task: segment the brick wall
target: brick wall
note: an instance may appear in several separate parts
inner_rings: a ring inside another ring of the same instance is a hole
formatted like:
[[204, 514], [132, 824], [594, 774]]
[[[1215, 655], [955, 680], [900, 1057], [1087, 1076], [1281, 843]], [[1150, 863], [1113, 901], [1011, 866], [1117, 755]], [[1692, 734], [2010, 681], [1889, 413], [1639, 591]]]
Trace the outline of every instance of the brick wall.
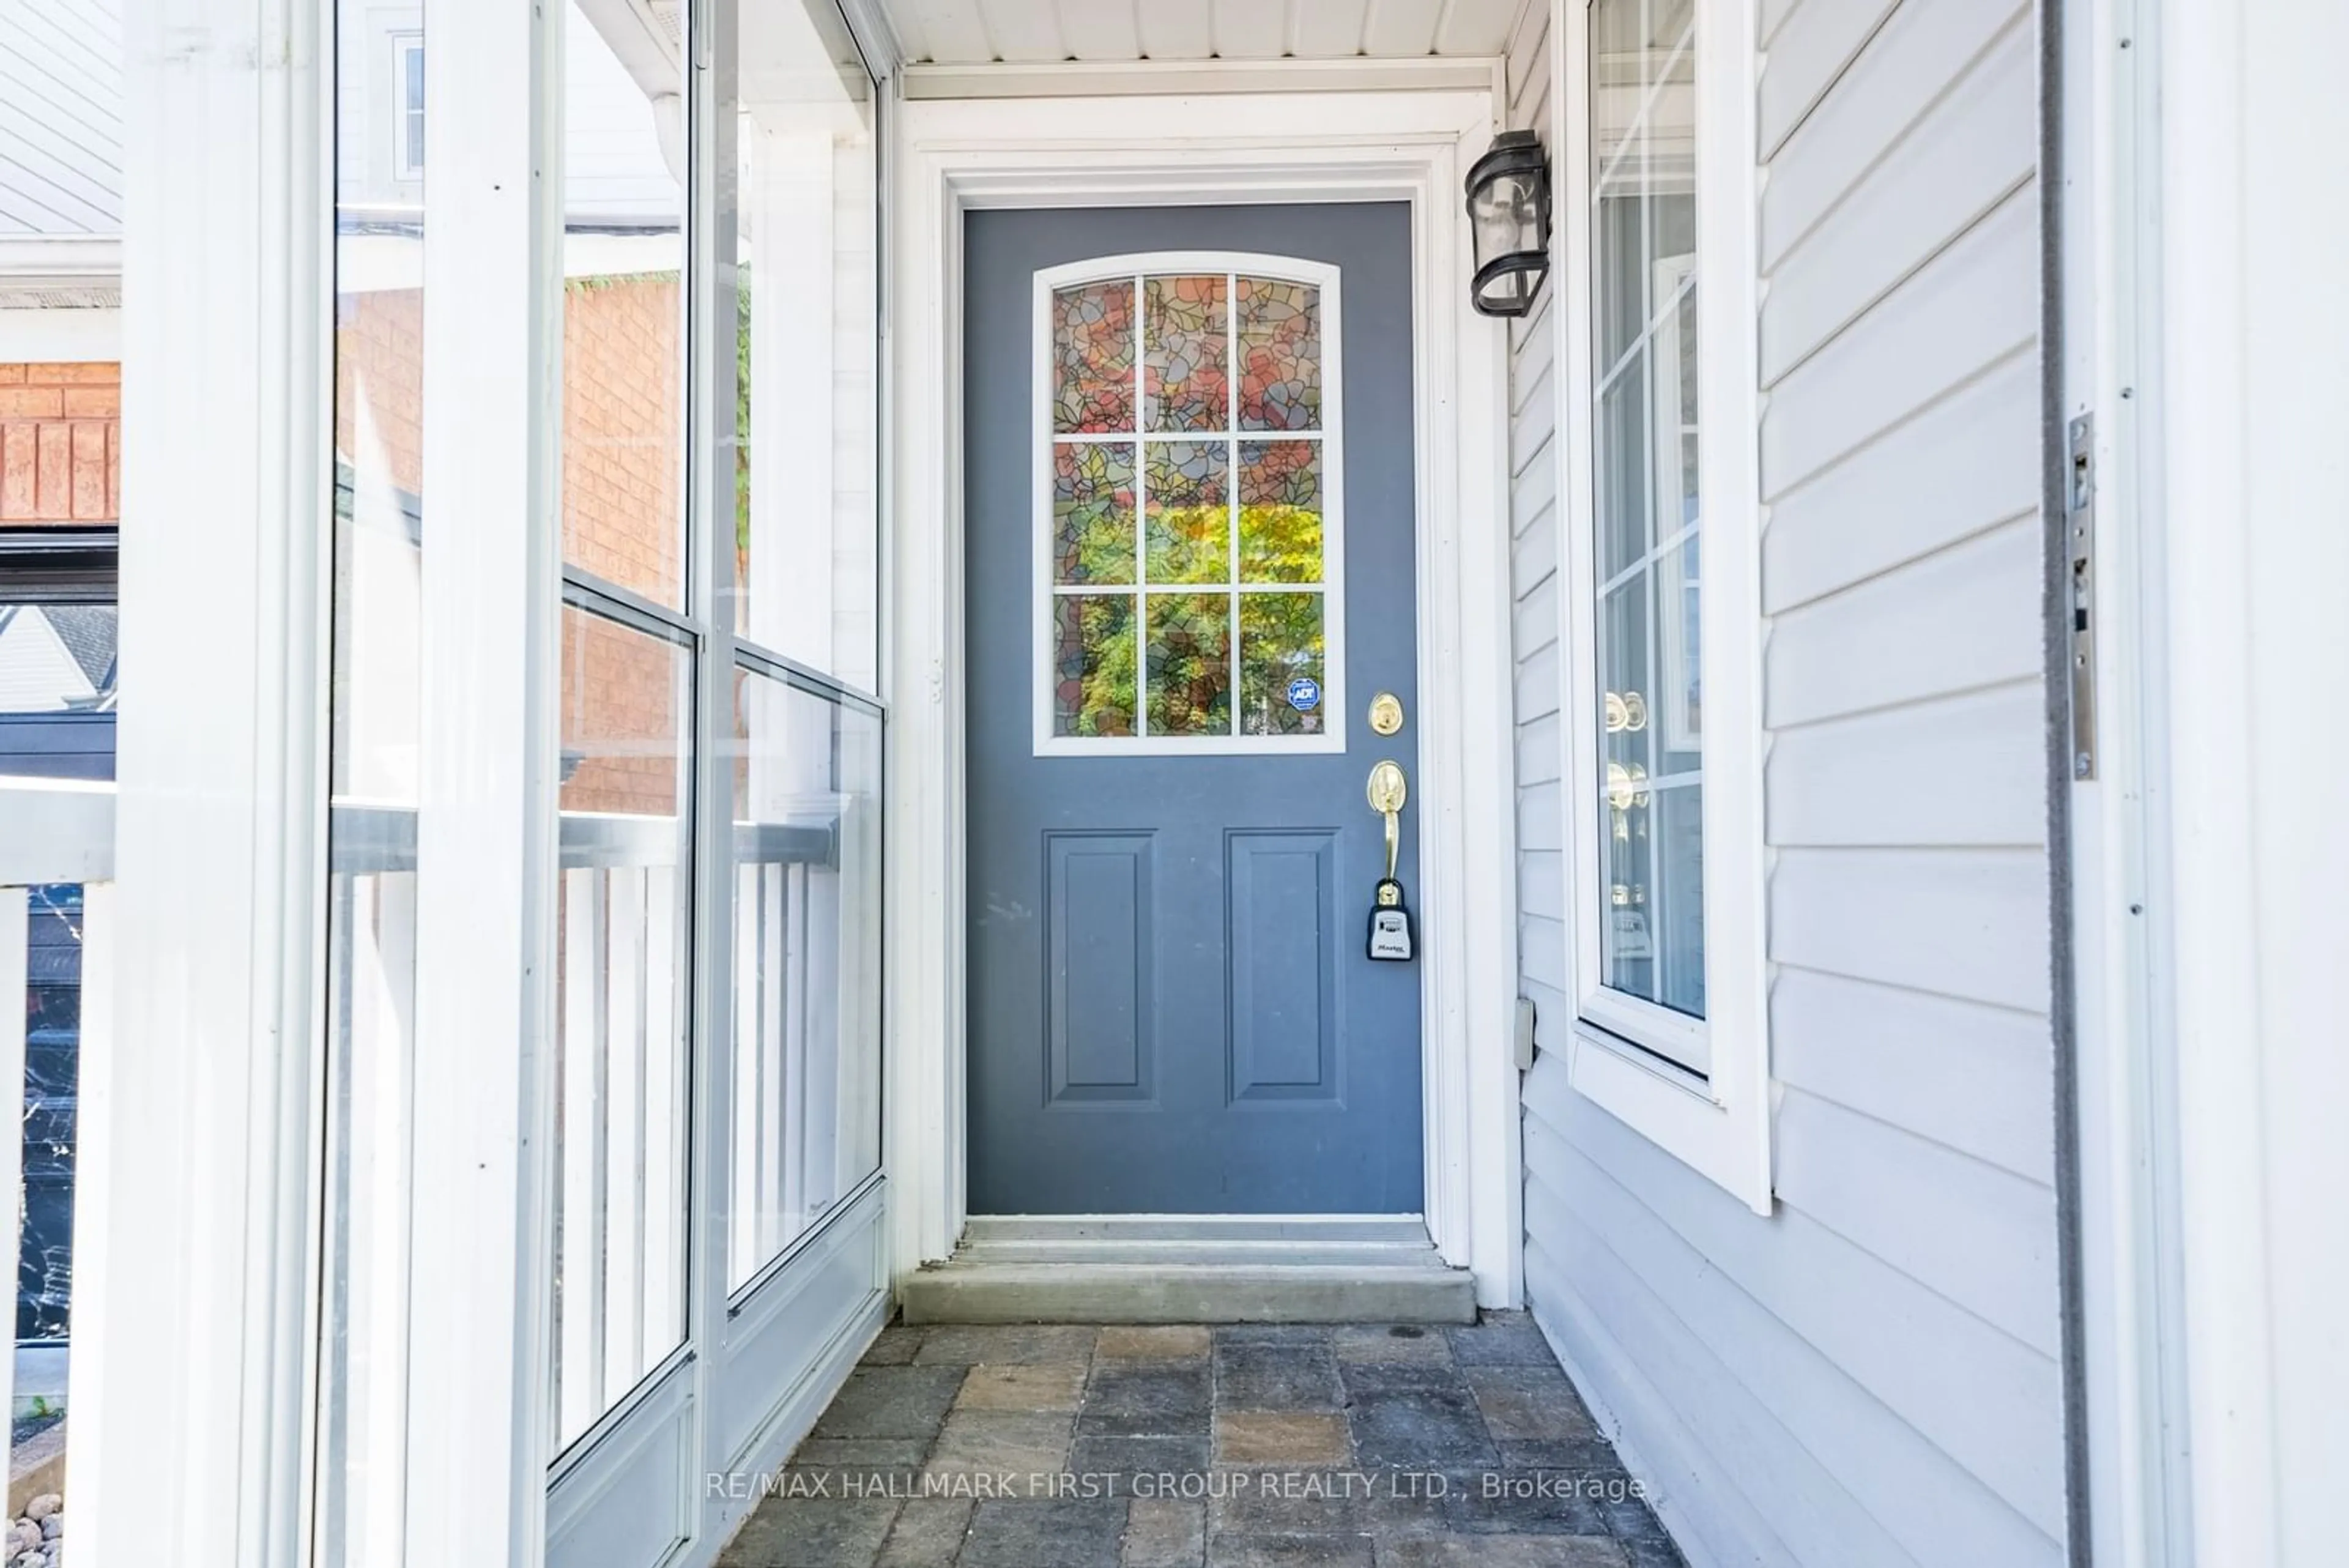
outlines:
[[374, 442], [360, 466], [369, 482], [384, 482], [411, 494], [421, 494], [422, 296], [420, 290], [397, 290], [341, 296], [336, 325], [336, 450], [347, 458], [358, 457], [359, 410], [363, 401]]
[[0, 524], [108, 523], [119, 519], [120, 371], [116, 363], [0, 363]]
[[563, 459], [564, 557], [589, 572], [667, 604], [680, 597], [681, 311], [679, 286], [673, 275], [575, 278], [565, 286]]
[[[565, 559], [600, 577], [667, 604], [681, 598], [681, 295], [674, 276], [574, 278], [565, 287], [562, 468], [563, 546]], [[678, 811], [676, 755], [683, 713], [675, 680], [679, 668], [672, 645], [574, 612], [566, 614], [563, 679], [564, 745], [595, 753], [578, 765], [561, 791], [564, 809], [673, 815]]]
[[[676, 603], [680, 592], [681, 335], [679, 286], [670, 275], [574, 279], [565, 288], [562, 457], [563, 539], [565, 558], [596, 576], [665, 603]], [[346, 296], [337, 320], [336, 448], [347, 456], [357, 454], [360, 407], [366, 405], [374, 440], [362, 465], [369, 476], [421, 494], [422, 295], [403, 289]]]
[[[663, 602], [677, 602], [681, 577], [679, 493], [682, 449], [680, 286], [672, 275], [574, 279], [564, 288], [562, 522], [564, 557], [592, 574]], [[677, 808], [675, 748], [682, 712], [670, 646], [566, 610], [562, 660], [563, 746], [585, 753], [561, 791], [564, 809], [673, 815]], [[336, 446], [371, 478], [421, 495], [422, 295], [407, 289], [345, 296], [337, 317]], [[367, 452], [358, 452], [362, 406], [371, 438]], [[434, 526], [429, 500], [423, 513], [427, 541]]]

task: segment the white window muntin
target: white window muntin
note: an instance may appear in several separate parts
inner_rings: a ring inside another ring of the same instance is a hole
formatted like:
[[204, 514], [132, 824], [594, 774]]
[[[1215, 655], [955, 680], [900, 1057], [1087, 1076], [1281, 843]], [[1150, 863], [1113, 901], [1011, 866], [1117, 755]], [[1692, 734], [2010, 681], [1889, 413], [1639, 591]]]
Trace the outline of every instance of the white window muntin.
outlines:
[[424, 177], [423, 125], [426, 109], [425, 47], [421, 32], [407, 32], [392, 35], [392, 66], [391, 130], [394, 178], [404, 182], [420, 180]]
[[[1169, 251], [1095, 258], [1039, 271], [1034, 285], [1031, 440], [1033, 638], [1031, 649], [1034, 754], [1067, 756], [1341, 753], [1346, 743], [1340, 268], [1331, 265], [1253, 253]], [[1058, 585], [1053, 575], [1053, 448], [1057, 444], [1132, 443], [1135, 450], [1136, 573], [1142, 575], [1140, 535], [1147, 515], [1144, 444], [1152, 441], [1306, 441], [1320, 445], [1322, 568], [1320, 584], [1240, 582], [1237, 532], [1240, 488], [1236, 462], [1228, 482], [1231, 537], [1226, 583], [1166, 585], [1168, 592], [1232, 593], [1235, 625], [1229, 650], [1236, 680], [1240, 646], [1237, 625], [1238, 600], [1243, 594], [1319, 591], [1323, 598], [1322, 732], [1307, 736], [1239, 733], [1240, 706], [1234, 693], [1231, 735], [1150, 736], [1146, 732], [1147, 670], [1138, 659], [1135, 698], [1138, 733], [1131, 737], [1065, 736], [1054, 733], [1054, 607], [1064, 597], [1145, 594], [1148, 585], [1094, 587]], [[1226, 282], [1227, 418], [1222, 430], [1153, 432], [1143, 428], [1147, 354], [1143, 338], [1143, 280], [1154, 276], [1217, 275]], [[1239, 428], [1237, 279], [1242, 275], [1311, 285], [1319, 290], [1322, 400], [1319, 429], [1255, 431]], [[1052, 300], [1056, 290], [1122, 279], [1135, 285], [1135, 430], [1123, 432], [1056, 432], [1053, 428]]]

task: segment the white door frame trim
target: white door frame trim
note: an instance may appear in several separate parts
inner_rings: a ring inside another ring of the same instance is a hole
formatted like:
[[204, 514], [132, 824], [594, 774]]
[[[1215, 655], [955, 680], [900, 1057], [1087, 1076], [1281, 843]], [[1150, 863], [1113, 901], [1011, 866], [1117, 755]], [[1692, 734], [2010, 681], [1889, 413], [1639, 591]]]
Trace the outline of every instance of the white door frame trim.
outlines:
[[1163, 126], [1217, 126], [1211, 137], [1116, 130], [1097, 99], [924, 100], [897, 107], [890, 245], [894, 505], [887, 524], [890, 695], [887, 1168], [895, 1193], [894, 1275], [950, 1254], [967, 1218], [961, 290], [963, 213], [978, 208], [1401, 200], [1413, 209], [1421, 708], [1415, 802], [1421, 806], [1426, 1224], [1444, 1258], [1475, 1272], [1480, 1303], [1514, 1305], [1521, 1296], [1518, 1082], [1511, 1047], [1516, 971], [1512, 696], [1506, 483], [1506, 336], [1467, 306], [1468, 238], [1459, 179], [1493, 134], [1495, 102], [1490, 91], [1232, 95], [1152, 100]]

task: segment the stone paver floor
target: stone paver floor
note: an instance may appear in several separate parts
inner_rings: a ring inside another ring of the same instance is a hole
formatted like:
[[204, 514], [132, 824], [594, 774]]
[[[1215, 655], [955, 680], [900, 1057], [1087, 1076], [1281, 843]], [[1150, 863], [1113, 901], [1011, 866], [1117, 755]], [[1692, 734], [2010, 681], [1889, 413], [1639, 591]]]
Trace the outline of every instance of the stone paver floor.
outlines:
[[885, 1332], [720, 1559], [721, 1568], [1668, 1568], [1682, 1563], [1527, 1317], [1508, 1313], [1469, 1326], [891, 1327]]

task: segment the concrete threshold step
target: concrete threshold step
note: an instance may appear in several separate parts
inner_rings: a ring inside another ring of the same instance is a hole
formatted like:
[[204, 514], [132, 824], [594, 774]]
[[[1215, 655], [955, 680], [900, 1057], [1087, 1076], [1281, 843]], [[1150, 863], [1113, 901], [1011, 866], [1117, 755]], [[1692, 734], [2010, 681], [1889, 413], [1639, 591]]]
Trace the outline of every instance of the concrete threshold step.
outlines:
[[1273, 1219], [1089, 1216], [1062, 1219], [972, 1220], [956, 1256], [905, 1280], [900, 1303], [908, 1324], [1355, 1322], [1470, 1323], [1475, 1313], [1472, 1276], [1444, 1264], [1416, 1219]]

